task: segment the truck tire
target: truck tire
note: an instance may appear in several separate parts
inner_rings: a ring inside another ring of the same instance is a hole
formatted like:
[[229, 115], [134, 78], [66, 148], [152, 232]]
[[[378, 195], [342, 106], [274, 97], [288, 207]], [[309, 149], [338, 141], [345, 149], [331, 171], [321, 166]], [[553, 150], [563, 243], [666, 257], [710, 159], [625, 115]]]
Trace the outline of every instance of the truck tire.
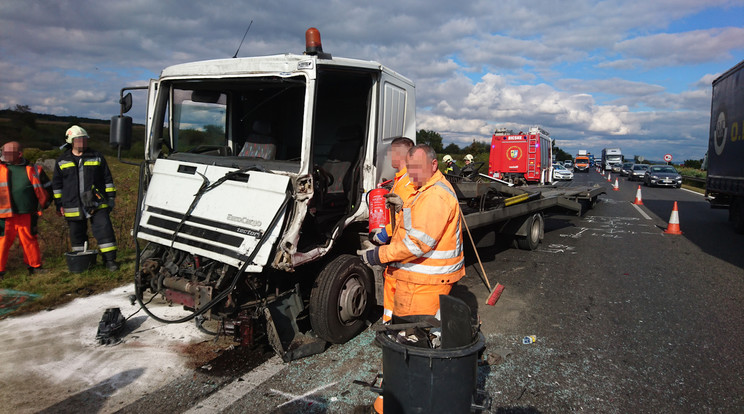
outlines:
[[345, 254], [335, 258], [325, 266], [318, 276], [310, 295], [309, 308], [309, 314], [312, 327], [315, 333], [322, 339], [335, 344], [345, 343], [363, 330], [366, 326], [366, 318], [374, 303], [373, 296], [374, 286], [372, 272], [357, 256]]
[[527, 236], [517, 236], [516, 240], [518, 248], [524, 250], [535, 250], [538, 246], [544, 234], [544, 222], [542, 216], [538, 212], [528, 218], [526, 224]]

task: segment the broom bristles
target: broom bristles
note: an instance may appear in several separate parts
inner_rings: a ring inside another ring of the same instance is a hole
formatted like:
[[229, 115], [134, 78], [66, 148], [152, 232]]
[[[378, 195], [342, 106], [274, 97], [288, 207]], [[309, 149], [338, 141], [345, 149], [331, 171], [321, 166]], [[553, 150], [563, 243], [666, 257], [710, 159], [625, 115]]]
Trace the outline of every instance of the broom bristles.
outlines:
[[490, 295], [488, 300], [487, 301], [487, 305], [492, 306], [494, 306], [500, 297], [504, 289], [503, 285], [497, 283], [497, 285], [494, 289], [492, 293]]

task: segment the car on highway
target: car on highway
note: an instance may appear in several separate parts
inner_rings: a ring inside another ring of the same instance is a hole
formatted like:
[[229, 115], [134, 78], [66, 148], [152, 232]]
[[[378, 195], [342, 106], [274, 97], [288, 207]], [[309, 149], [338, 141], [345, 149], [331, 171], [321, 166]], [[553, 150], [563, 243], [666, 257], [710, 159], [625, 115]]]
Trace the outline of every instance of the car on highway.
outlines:
[[649, 166], [648, 164], [634, 164], [628, 175], [628, 181], [643, 180], [644, 178], [645, 172], [648, 170]]
[[649, 167], [647, 171], [645, 172], [643, 181], [646, 186], [666, 186], [680, 188], [682, 184], [682, 177], [674, 167], [669, 165], [654, 165]]
[[620, 174], [622, 176], [629, 176], [629, 174], [634, 164], [633, 162], [626, 162], [622, 164]]
[[553, 166], [553, 180], [572, 180], [574, 175], [572, 172], [559, 163], [555, 163]]
[[573, 169], [573, 161], [569, 160], [565, 160], [563, 166], [570, 171], [574, 170]]
[[618, 162], [619, 163], [612, 163], [610, 164], [612, 172], [615, 173], [620, 173], [622, 169], [622, 164]]

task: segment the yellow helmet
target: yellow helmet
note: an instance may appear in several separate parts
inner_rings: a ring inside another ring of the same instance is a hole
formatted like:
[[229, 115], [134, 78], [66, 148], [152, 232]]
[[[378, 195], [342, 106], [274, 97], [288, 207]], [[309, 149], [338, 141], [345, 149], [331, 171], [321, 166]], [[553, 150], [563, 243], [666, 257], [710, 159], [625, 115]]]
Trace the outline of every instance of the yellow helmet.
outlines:
[[453, 160], [453, 158], [449, 155], [448, 154], [443, 157], [442, 161], [446, 163], [448, 162], [452, 162]]
[[464, 158], [464, 160], [472, 162], [474, 158], [471, 154], [467, 154]]
[[67, 144], [72, 144], [74, 138], [85, 137], [89, 137], [86, 131], [81, 126], [74, 125], [67, 130], [65, 134]]

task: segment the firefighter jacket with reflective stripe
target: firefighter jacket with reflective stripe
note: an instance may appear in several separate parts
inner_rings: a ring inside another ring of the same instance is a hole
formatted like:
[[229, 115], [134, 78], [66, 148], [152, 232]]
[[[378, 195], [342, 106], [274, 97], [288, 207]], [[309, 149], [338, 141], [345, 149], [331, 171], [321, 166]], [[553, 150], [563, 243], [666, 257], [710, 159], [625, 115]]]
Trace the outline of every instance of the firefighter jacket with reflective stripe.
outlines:
[[[392, 186], [391, 192], [400, 196], [404, 203], [415, 192], [415, 188], [408, 175], [406, 166], [395, 174], [393, 188]], [[389, 223], [385, 226], [386, 234], [389, 236], [393, 235], [392, 220], [389, 220]], [[396, 221], [403, 216], [399, 213], [396, 217]]]
[[454, 190], [438, 170], [430, 180], [415, 191], [409, 199], [405, 201], [401, 213], [397, 216], [403, 219], [396, 221], [396, 228], [390, 244], [379, 247], [379, 257], [381, 262], [387, 264], [385, 274], [396, 279], [419, 284], [453, 284], [465, 275], [459, 204]]
[[90, 212], [85, 208], [84, 200], [90, 199], [91, 194], [102, 196], [103, 200], [98, 200], [95, 208], [100, 209], [109, 207], [106, 201], [116, 196], [116, 190], [110, 170], [102, 154], [89, 148], [79, 157], [74, 156], [69, 148], [63, 155], [58, 158], [55, 165], [52, 183], [55, 204], [57, 209], [63, 208], [65, 218], [69, 220], [83, 220], [90, 216]]
[[[9, 183], [8, 167], [4, 164], [0, 163], [0, 218], [5, 218], [13, 216], [11, 194]], [[26, 165], [25, 167], [28, 178], [33, 188], [33, 192], [40, 206], [48, 206], [49, 202], [49, 198], [48, 194], [44, 189], [39, 177], [37, 170], [34, 166]], [[30, 193], [28, 197], [33, 197]]]

